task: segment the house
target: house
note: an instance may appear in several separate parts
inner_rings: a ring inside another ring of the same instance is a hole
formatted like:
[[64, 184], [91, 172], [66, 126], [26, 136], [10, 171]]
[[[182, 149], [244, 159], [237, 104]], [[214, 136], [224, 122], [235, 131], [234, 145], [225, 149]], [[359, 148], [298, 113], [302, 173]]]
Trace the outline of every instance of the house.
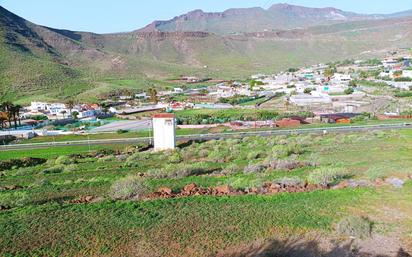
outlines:
[[30, 110], [34, 112], [37, 111], [43, 111], [47, 110], [48, 103], [42, 102], [31, 102], [31, 104], [29, 108]]
[[398, 61], [394, 59], [390, 58], [386, 58], [388, 59], [384, 59], [382, 62], [383, 66], [386, 68], [394, 67], [394, 66], [398, 64]]
[[403, 70], [402, 73], [402, 77], [408, 78], [412, 78], [412, 70]]
[[179, 94], [184, 92], [185, 91], [181, 88], [174, 88], [174, 93], [178, 93]]
[[349, 83], [351, 80], [351, 76], [348, 74], [335, 73], [332, 78], [332, 81], [336, 83]]
[[327, 95], [317, 94], [313, 95], [301, 94], [299, 95], [294, 95], [290, 97], [290, 102], [298, 106], [306, 106], [316, 104], [331, 104], [332, 102], [331, 98]]

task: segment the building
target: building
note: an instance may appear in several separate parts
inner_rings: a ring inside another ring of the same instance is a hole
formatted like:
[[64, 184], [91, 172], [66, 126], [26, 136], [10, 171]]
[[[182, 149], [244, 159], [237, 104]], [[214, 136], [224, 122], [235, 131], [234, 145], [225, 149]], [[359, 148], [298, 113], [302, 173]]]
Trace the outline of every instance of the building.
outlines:
[[412, 78], [412, 70], [403, 70], [402, 73], [402, 77], [408, 78]]
[[154, 146], [154, 150], [156, 151], [171, 150], [175, 149], [176, 145], [176, 120], [174, 114], [165, 113], [161, 114], [157, 114], [153, 116], [153, 126]]
[[306, 95], [294, 95], [290, 97], [290, 102], [298, 106], [306, 106], [316, 104], [331, 104], [332, 102], [331, 98], [327, 95], [320, 95], [322, 94], [316, 95], [308, 95], [304, 94]]
[[332, 81], [336, 83], [349, 83], [351, 80], [351, 76], [348, 74], [335, 73], [333, 77], [332, 76]]

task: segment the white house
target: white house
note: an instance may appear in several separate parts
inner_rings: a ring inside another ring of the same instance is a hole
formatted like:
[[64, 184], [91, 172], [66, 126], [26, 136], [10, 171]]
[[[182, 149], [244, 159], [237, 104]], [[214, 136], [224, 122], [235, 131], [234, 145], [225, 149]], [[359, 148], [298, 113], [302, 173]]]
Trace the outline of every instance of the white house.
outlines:
[[164, 113], [162, 114], [157, 114], [153, 116], [153, 126], [154, 146], [154, 150], [156, 151], [171, 150], [175, 149], [176, 145], [176, 120], [174, 114]]
[[402, 73], [402, 77], [408, 78], [412, 78], [412, 70], [403, 70]]
[[298, 106], [306, 106], [316, 104], [331, 104], [332, 102], [331, 98], [327, 95], [318, 94], [310, 95], [305, 94], [301, 94], [299, 95], [295, 95], [291, 96], [290, 101], [292, 103]]
[[42, 102], [31, 102], [30, 109], [30, 110], [34, 112], [35, 111], [42, 111], [47, 110], [48, 103]]
[[335, 73], [333, 77], [332, 76], [332, 81], [336, 83], [349, 83], [351, 80], [351, 76], [348, 74]]

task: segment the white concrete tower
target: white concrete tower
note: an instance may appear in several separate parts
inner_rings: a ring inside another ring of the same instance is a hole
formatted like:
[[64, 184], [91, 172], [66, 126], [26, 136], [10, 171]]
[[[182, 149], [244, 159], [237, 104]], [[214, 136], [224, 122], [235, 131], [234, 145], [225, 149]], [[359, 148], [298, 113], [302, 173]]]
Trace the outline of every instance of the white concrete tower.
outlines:
[[176, 122], [174, 114], [165, 113], [163, 114], [157, 114], [153, 116], [153, 126], [154, 146], [154, 150], [156, 151], [171, 150], [175, 149], [176, 145]]

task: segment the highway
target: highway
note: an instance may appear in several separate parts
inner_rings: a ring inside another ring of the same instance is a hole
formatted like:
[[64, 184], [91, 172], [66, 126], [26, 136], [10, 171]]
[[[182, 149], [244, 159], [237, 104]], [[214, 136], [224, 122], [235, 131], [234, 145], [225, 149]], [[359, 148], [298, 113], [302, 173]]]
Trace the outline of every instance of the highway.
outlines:
[[[215, 134], [198, 134], [177, 136], [177, 141], [194, 140], [208, 140], [226, 138], [240, 138], [252, 136], [260, 136], [264, 137], [280, 135], [311, 134], [340, 133], [346, 133], [364, 131], [373, 131], [399, 129], [412, 129], [412, 124], [406, 123], [398, 124], [385, 124], [373, 125], [351, 126], [316, 128], [293, 129], [289, 130], [275, 130], [244, 132], [217, 133]], [[120, 144], [132, 144], [150, 142], [152, 138], [146, 137], [139, 138], [106, 139], [98, 140], [83, 140], [75, 141], [53, 142], [42, 143], [22, 144], [13, 144], [0, 146], [0, 151], [22, 150], [47, 148], [71, 146], [107, 145]]]

